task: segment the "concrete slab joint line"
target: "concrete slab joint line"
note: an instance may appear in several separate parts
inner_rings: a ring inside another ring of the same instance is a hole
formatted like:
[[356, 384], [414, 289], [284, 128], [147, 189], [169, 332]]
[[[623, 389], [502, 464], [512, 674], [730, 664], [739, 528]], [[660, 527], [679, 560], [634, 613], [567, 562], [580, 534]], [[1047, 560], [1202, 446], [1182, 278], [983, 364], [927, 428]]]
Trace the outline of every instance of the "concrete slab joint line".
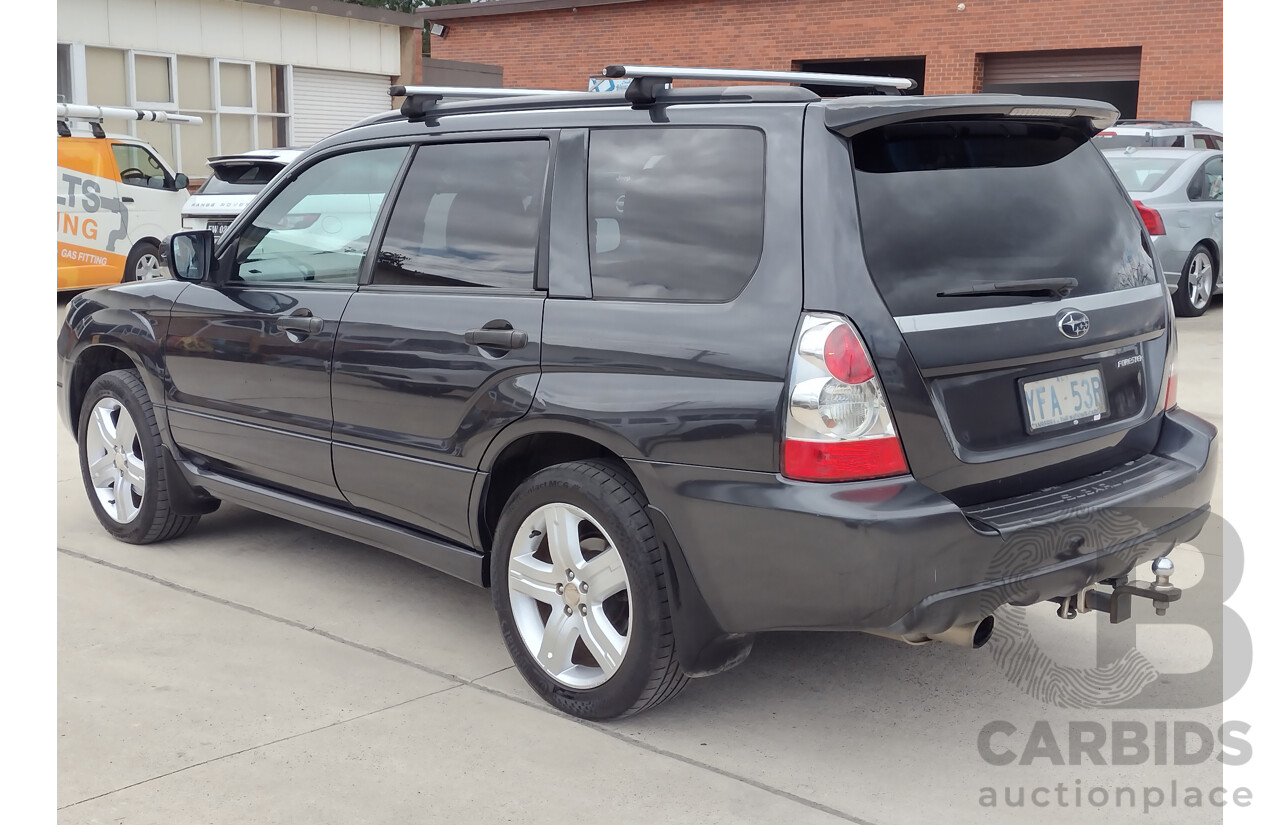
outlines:
[[635, 739], [605, 725], [570, 717], [541, 702], [531, 702], [499, 691], [479, 682], [509, 668], [503, 668], [475, 679], [468, 679], [337, 635], [311, 625], [200, 591], [148, 573], [69, 549], [57, 547], [61, 554], [146, 580], [167, 588], [261, 618], [276, 622], [420, 671], [454, 683], [447, 687], [332, 723], [218, 756], [58, 807], [60, 811], [198, 767], [342, 725], [425, 699], [432, 698], [461, 687], [474, 689], [496, 698], [524, 706], [587, 728], [635, 748], [710, 772], [843, 821], [866, 825], [878, 824], [756, 780]]
[[79, 800], [60, 807], [56, 810], [61, 811], [132, 788], [216, 762], [261, 749], [356, 721], [424, 699], [436, 696], [463, 686], [462, 682], [415, 697], [348, 718], [228, 753], [219, 755], [190, 765]]

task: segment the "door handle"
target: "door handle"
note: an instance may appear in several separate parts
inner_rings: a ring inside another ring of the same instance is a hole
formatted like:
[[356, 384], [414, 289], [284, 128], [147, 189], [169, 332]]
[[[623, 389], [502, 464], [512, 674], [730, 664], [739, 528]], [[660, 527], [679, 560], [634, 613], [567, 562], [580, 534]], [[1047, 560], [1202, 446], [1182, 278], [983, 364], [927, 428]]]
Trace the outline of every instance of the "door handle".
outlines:
[[122, 196], [121, 201], [125, 203], [131, 203], [135, 202], [133, 197], [125, 195], [127, 196]]
[[1216, 212], [1214, 217], [1217, 218], [1221, 219], [1223, 216], [1223, 212], [1224, 211], [1220, 210]]
[[522, 348], [528, 344], [528, 334], [521, 330], [494, 328], [468, 329], [464, 335], [465, 342], [470, 345], [498, 349], [512, 350]]
[[309, 311], [304, 310], [291, 315], [279, 317], [276, 322], [279, 329], [308, 334], [320, 333], [324, 327], [324, 319], [311, 315]]

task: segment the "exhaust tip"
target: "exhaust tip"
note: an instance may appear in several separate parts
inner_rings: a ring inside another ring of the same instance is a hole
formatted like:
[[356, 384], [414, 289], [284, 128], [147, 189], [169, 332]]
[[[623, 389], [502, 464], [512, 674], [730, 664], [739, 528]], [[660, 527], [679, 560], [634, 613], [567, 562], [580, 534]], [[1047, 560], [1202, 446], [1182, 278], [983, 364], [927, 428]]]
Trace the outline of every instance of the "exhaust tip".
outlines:
[[982, 647], [988, 643], [994, 631], [995, 621], [994, 616], [988, 615], [977, 623], [974, 629], [972, 640], [972, 646], [974, 650]]

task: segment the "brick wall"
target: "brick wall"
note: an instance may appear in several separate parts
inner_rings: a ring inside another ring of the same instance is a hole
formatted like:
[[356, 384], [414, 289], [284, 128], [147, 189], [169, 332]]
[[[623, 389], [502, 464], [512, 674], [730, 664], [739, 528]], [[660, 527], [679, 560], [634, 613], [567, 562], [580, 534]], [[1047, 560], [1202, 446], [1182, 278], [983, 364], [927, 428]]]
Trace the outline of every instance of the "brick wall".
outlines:
[[869, 57], [926, 56], [925, 93], [963, 93], [981, 90], [981, 54], [989, 52], [1126, 47], [1142, 47], [1138, 117], [1188, 118], [1191, 100], [1223, 98], [1222, 42], [1222, 0], [966, 0], [963, 12], [954, 0], [650, 0], [643, 2], [448, 20], [448, 37], [432, 41], [433, 57], [502, 64], [505, 85], [585, 89], [587, 78], [613, 62], [778, 69], [793, 69], [793, 61]]

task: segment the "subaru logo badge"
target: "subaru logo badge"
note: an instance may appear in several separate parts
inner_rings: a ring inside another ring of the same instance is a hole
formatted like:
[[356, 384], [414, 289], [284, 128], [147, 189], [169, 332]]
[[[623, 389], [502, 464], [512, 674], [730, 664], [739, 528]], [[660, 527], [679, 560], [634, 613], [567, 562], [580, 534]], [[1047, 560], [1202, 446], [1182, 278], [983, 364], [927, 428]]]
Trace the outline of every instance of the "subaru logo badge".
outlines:
[[1091, 326], [1088, 316], [1083, 312], [1071, 309], [1065, 310], [1058, 315], [1058, 326], [1063, 335], [1069, 338], [1076, 339], [1085, 335]]

